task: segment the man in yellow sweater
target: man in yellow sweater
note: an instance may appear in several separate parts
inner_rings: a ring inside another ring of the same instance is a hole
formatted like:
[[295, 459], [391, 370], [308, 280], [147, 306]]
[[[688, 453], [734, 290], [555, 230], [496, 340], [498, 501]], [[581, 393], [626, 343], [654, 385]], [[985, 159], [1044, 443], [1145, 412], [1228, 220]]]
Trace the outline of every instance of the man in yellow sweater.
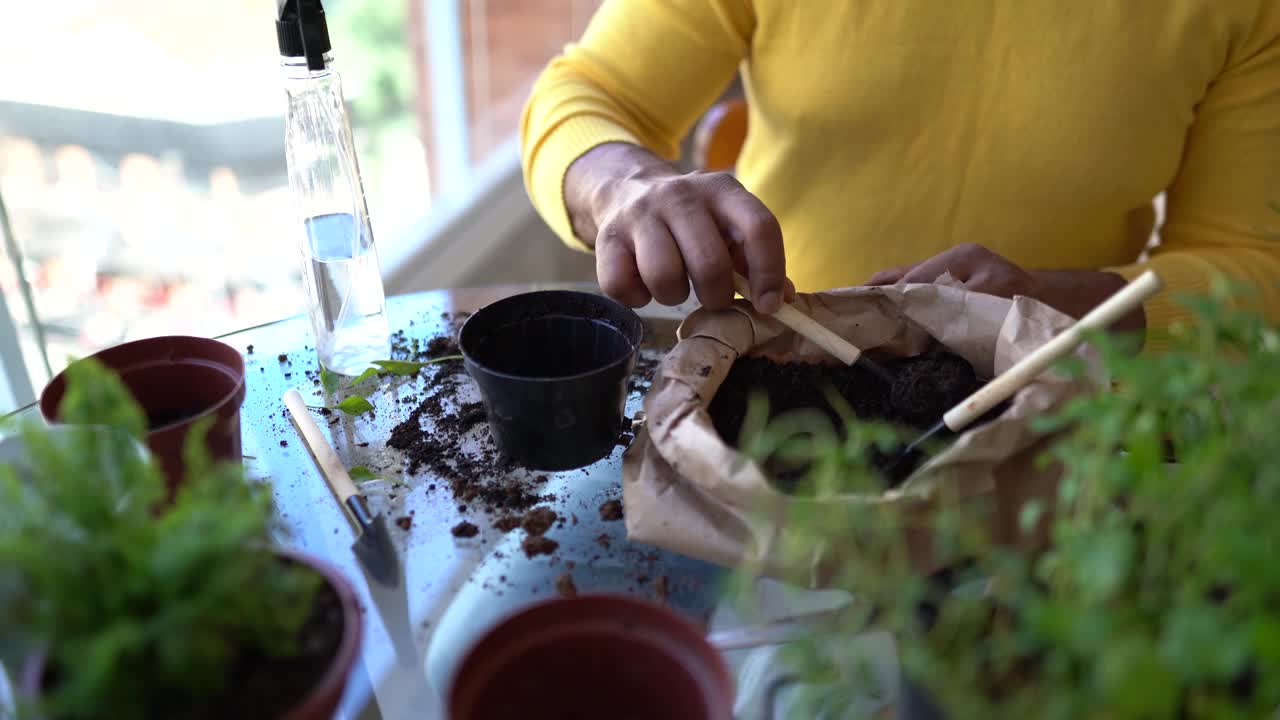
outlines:
[[[1176, 295], [1204, 290], [1218, 273], [1256, 288], [1255, 300], [1273, 320], [1280, 317], [1280, 192], [1280, 0], [605, 0], [582, 39], [553, 61], [533, 90], [522, 124], [525, 175], [534, 204], [566, 242], [596, 251], [599, 282], [607, 293], [631, 305], [682, 302], [692, 286], [702, 304], [719, 308], [732, 300], [732, 267], [748, 274], [756, 307], [770, 313], [794, 287], [810, 292], [861, 283], [931, 282], [946, 271], [983, 293], [1032, 296], [1075, 316], [1087, 311], [1148, 265], [1159, 270], [1170, 288], [1124, 322], [1127, 328], [1162, 327], [1184, 315]], [[682, 174], [665, 161], [677, 155], [679, 141], [740, 69], [747, 93], [750, 131], [735, 174]], [[1148, 263], [1137, 262], [1154, 228], [1153, 198], [1167, 190], [1167, 217]]]

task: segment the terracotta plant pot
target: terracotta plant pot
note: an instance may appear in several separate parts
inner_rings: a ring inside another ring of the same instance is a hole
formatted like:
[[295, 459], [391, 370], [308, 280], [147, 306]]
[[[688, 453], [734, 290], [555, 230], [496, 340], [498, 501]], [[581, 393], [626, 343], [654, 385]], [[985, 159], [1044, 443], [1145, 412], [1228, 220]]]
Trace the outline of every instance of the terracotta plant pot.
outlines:
[[722, 657], [708, 644], [699, 629], [663, 606], [625, 596], [585, 595], [542, 602], [517, 613], [486, 633], [464, 658], [452, 682], [448, 698], [449, 720], [537, 720], [541, 718], [564, 720], [619, 717], [694, 720], [731, 720], [733, 701], [732, 681]]
[[355, 589], [344, 575], [335, 567], [323, 560], [297, 551], [280, 551], [279, 555], [305, 565], [319, 573], [336, 593], [342, 606], [343, 626], [342, 636], [332, 661], [322, 677], [318, 678], [312, 690], [284, 716], [283, 720], [328, 720], [333, 717], [344, 694], [353, 666], [361, 651], [363, 634], [363, 616]]
[[[316, 679], [312, 689], [297, 703], [281, 716], [281, 720], [331, 720], [344, 694], [353, 667], [362, 647], [363, 618], [356, 592], [348, 580], [337, 568], [318, 558], [292, 550], [280, 550], [276, 553], [286, 562], [294, 562], [304, 565], [319, 574], [336, 594], [342, 610], [342, 634], [332, 659], [324, 673]], [[23, 695], [28, 698], [38, 698], [42, 691], [47, 658], [43, 654], [30, 657], [24, 666], [21, 686]]]
[[[147, 444], [160, 463], [173, 490], [185, 475], [182, 453], [187, 435], [194, 423], [212, 415], [214, 420], [204, 442], [214, 460], [239, 461], [241, 457], [240, 409], [246, 393], [244, 360], [238, 351], [223, 343], [210, 339], [182, 336], [167, 336], [136, 341], [103, 350], [92, 357], [116, 373], [147, 415], [150, 425]], [[63, 371], [42, 391], [39, 403], [41, 414], [50, 423], [59, 423], [59, 407], [66, 390], [66, 375]]]

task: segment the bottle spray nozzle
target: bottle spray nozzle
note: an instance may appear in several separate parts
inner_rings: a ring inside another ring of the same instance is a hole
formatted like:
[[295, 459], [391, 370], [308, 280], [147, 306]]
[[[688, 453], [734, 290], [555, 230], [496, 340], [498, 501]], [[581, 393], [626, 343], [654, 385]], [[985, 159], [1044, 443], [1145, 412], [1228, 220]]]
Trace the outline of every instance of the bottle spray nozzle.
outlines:
[[306, 57], [309, 70], [323, 70], [325, 66], [324, 55], [332, 49], [324, 11], [321, 0], [278, 0], [276, 28], [279, 48], [282, 55], [289, 57]]

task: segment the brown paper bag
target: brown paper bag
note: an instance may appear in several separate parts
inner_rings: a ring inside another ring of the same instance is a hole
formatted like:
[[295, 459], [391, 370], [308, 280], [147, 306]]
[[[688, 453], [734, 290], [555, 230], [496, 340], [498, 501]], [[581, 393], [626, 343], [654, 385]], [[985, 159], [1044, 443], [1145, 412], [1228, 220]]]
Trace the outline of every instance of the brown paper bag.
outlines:
[[[728, 566], [748, 566], [760, 573], [820, 587], [849, 538], [833, 538], [804, 550], [805, 558], [782, 550], [788, 537], [785, 519], [803, 503], [889, 504], [909, 520], [908, 543], [914, 562], [924, 571], [933, 569], [925, 520], [938, 504], [994, 500], [990, 531], [997, 542], [1035, 545], [1043, 539], [1043, 527], [1030, 535], [1018, 532], [1017, 513], [1024, 502], [1037, 497], [1051, 504], [1058, 469], [1034, 462], [1051, 440], [1032, 431], [1031, 419], [1056, 410], [1072, 397], [1093, 388], [1097, 382], [1071, 380], [1052, 370], [1018, 393], [1000, 418], [962, 434], [899, 486], [880, 495], [846, 495], [818, 498], [789, 496], [772, 487], [758, 466], [721, 441], [706, 409], [737, 356], [751, 354], [785, 362], [834, 362], [823, 350], [741, 301], [720, 313], [698, 309], [681, 325], [678, 344], [661, 364], [645, 403], [646, 424], [624, 459], [625, 517], [629, 538]], [[940, 345], [968, 360], [981, 376], [995, 376], [1070, 325], [1073, 319], [1030, 298], [1005, 299], [967, 291], [945, 278], [938, 284], [852, 288], [798, 297], [796, 306], [861, 348], [883, 356], [913, 356]], [[1085, 348], [1077, 353], [1098, 367], [1092, 351]]]

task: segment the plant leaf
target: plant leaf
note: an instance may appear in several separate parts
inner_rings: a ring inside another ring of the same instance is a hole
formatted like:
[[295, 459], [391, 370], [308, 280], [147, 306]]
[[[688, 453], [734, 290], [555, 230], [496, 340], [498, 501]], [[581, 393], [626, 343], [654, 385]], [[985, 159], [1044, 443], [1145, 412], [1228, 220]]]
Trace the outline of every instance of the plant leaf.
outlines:
[[350, 415], [358, 415], [374, 411], [374, 406], [365, 398], [358, 395], [354, 395], [343, 400], [335, 407], [339, 410]]
[[376, 368], [368, 368], [353, 380], [351, 381], [350, 386], [355, 387], [372, 378], [376, 378], [379, 374], [379, 370]]
[[348, 473], [353, 481], [357, 481], [377, 479], [378, 476], [366, 467], [362, 466], [357, 466], [349, 469]]
[[[186, 473], [172, 494], [159, 464], [145, 455], [131, 431], [146, 428], [145, 415], [115, 375], [88, 365], [68, 369], [67, 410], [85, 413], [87, 424], [67, 424], [56, 433], [25, 419], [18, 420], [27, 461], [19, 474], [9, 463], [0, 463], [0, 622], [0, 646], [18, 641], [48, 648], [47, 667], [74, 667], [76, 671], [62, 674], [31, 711], [41, 717], [96, 717], [108, 706], [112, 717], [146, 717], [164, 713], [156, 698], [212, 698], [230, 692], [241, 657], [296, 658], [306, 635], [299, 631], [315, 606], [311, 598], [324, 579], [303, 563], [282, 563], [269, 549], [278, 535], [271, 486], [247, 481], [239, 457], [216, 463], [203, 441], [212, 417], [203, 418], [186, 436], [183, 454]], [[84, 593], [86, 579], [94, 580], [94, 593]]]
[[336, 392], [339, 386], [341, 379], [339, 375], [322, 366], [321, 367], [321, 381], [323, 389], [326, 393], [332, 393]]
[[401, 376], [409, 376], [415, 374], [422, 368], [426, 366], [443, 362], [462, 359], [461, 355], [454, 355], [435, 358], [421, 362], [394, 360], [386, 360], [376, 361], [372, 363], [388, 373]]
[[103, 365], [96, 358], [88, 358], [71, 362], [66, 369], [67, 389], [59, 405], [59, 417], [61, 421], [75, 424], [120, 427], [136, 438], [143, 438], [148, 430], [146, 416], [120, 378], [119, 374]]

